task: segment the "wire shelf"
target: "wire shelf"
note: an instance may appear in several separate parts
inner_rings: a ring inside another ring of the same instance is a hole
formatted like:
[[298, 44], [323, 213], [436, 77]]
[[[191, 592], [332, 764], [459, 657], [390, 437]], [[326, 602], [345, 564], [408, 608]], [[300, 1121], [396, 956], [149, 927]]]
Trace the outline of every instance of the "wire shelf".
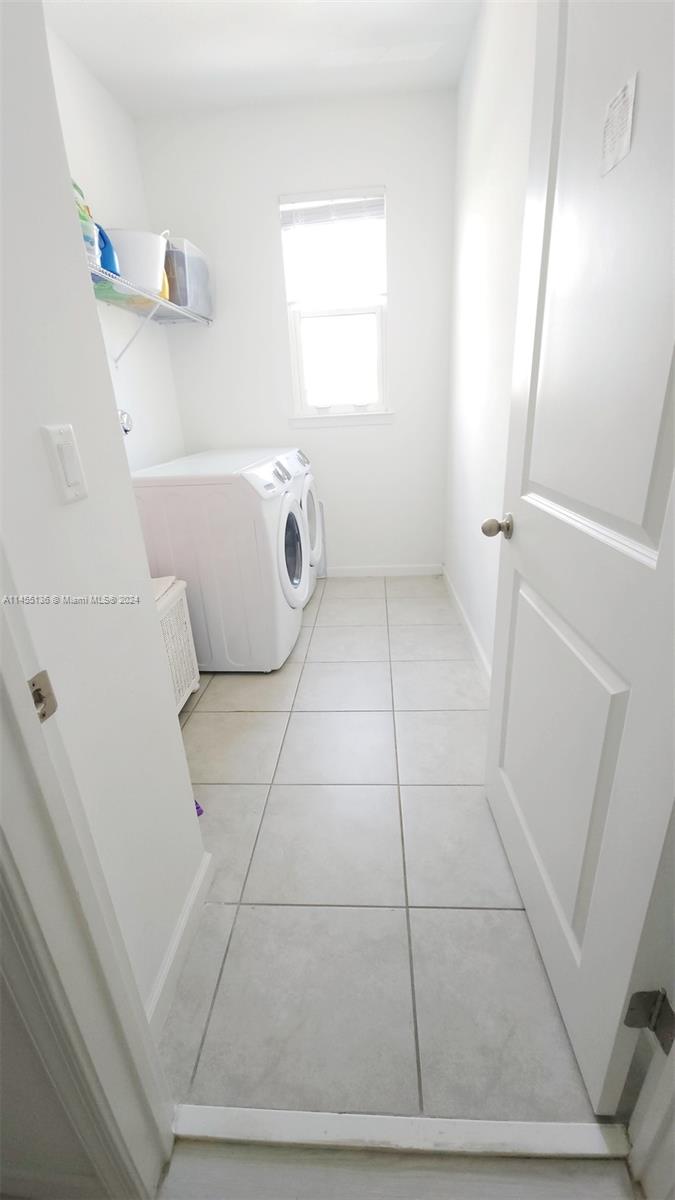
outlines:
[[191, 322], [207, 326], [211, 324], [211, 319], [162, 298], [158, 295], [140, 288], [128, 281], [101, 268], [90, 267], [95, 296], [99, 301], [135, 314], [141, 318], [148, 318], [159, 324], [177, 324]]

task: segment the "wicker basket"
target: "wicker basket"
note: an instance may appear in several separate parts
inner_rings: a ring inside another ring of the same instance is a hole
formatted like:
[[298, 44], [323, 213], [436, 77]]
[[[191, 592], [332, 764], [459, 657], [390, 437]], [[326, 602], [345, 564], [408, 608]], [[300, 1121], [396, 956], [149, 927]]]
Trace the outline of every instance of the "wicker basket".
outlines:
[[198, 690], [200, 680], [186, 597], [186, 583], [172, 576], [153, 580], [157, 610], [172, 677], [176, 707], [180, 711], [191, 693]]

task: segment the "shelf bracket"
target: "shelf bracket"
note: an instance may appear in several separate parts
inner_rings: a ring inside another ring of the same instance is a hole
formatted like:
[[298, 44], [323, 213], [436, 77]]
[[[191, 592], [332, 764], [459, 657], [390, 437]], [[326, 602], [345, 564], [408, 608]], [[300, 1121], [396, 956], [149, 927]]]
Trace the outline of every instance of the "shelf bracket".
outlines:
[[146, 326], [152, 319], [160, 307], [159, 302], [149, 309], [147, 313], [129, 340], [125, 344], [117, 355], [112, 357], [113, 365], [117, 368], [121, 360], [131, 346]]

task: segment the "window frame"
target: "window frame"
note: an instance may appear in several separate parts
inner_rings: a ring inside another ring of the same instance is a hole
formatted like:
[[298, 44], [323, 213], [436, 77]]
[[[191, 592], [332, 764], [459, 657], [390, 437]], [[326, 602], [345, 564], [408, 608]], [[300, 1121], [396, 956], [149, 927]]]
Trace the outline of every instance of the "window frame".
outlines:
[[[289, 333], [293, 390], [293, 418], [324, 419], [336, 417], [352, 417], [383, 415], [387, 413], [385, 387], [385, 354], [386, 296], [372, 303], [345, 307], [308, 306], [295, 302], [288, 303]], [[378, 402], [369, 406], [348, 404], [322, 407], [310, 405], [307, 401], [302, 348], [301, 321], [306, 317], [358, 316], [359, 315], [374, 315], [376, 319], [377, 341], [377, 376]]]
[[[324, 426], [351, 422], [376, 423], [392, 420], [393, 413], [388, 404], [386, 362], [386, 314], [388, 299], [388, 290], [370, 301], [349, 307], [332, 307], [311, 305], [286, 299], [288, 324], [292, 390], [292, 404], [289, 418], [292, 423], [316, 423]], [[300, 325], [304, 316], [363, 315], [376, 315], [377, 323], [377, 367], [378, 403], [370, 406], [344, 404], [322, 408], [307, 404]], [[387, 208], [387, 190], [382, 184], [374, 185], [279, 195], [278, 199], [279, 211], [285, 205], [347, 200], [364, 196], [382, 197], [385, 205], [385, 251], [388, 269]], [[279, 244], [282, 250], [283, 233]], [[286, 285], [284, 269], [284, 294]]]

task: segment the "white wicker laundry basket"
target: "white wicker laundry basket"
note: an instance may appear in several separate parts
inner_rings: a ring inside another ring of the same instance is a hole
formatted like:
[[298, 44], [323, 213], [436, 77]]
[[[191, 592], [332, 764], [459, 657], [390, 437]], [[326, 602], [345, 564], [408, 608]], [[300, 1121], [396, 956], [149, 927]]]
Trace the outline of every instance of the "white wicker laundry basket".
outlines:
[[189, 695], [199, 689], [199, 672], [186, 599], [186, 583], [171, 576], [153, 579], [154, 594], [164, 642], [173, 680], [174, 694], [177, 711], [181, 710]]

